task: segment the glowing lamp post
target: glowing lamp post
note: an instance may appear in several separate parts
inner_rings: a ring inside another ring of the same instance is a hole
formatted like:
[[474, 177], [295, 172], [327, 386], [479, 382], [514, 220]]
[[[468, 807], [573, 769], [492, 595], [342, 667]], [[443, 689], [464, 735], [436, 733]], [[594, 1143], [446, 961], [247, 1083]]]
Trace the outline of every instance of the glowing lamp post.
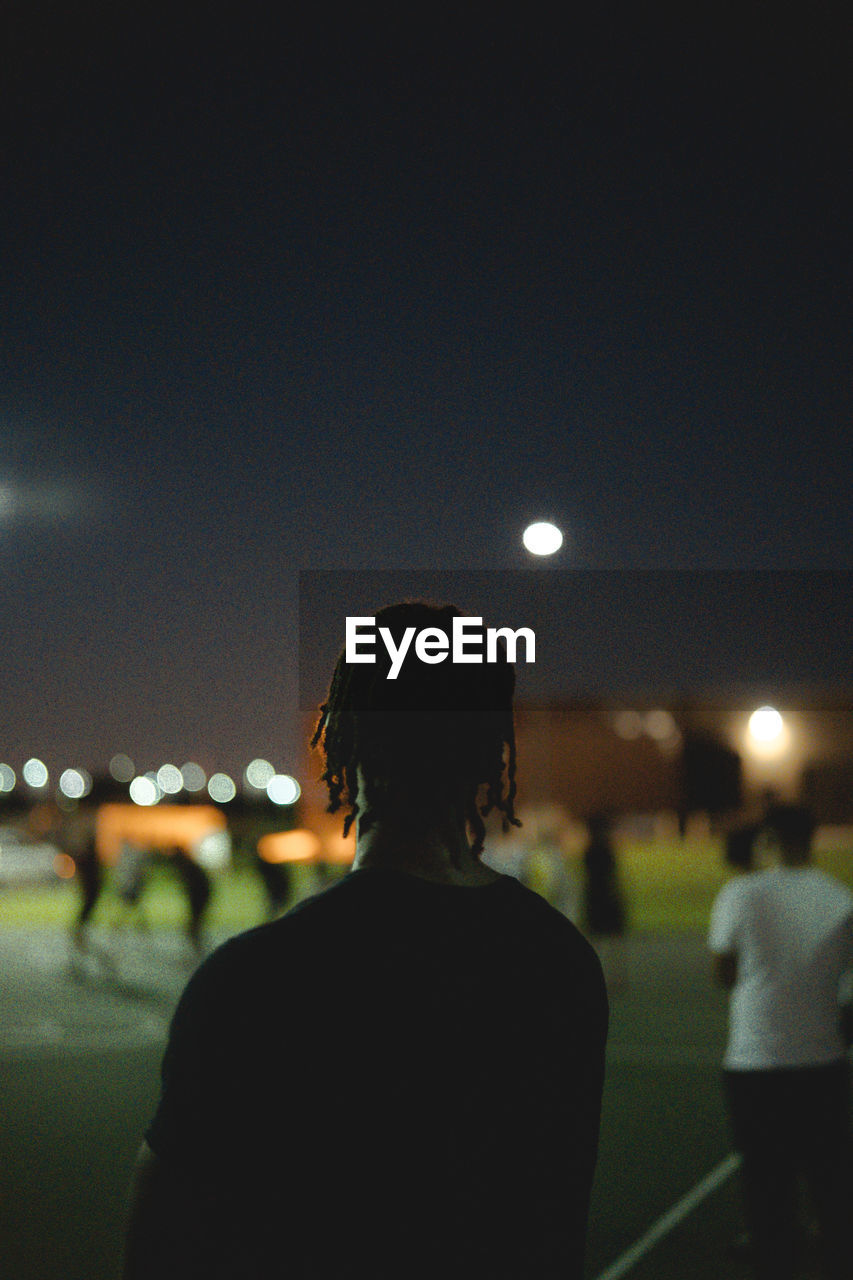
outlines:
[[745, 751], [744, 765], [748, 782], [756, 790], [760, 787], [765, 791], [768, 787], [775, 792], [795, 792], [797, 788], [797, 772], [802, 760], [802, 743], [797, 741], [800, 736], [789, 722], [775, 707], [764, 705], [754, 710], [746, 722], [741, 743]]
[[752, 713], [748, 722], [749, 743], [756, 755], [767, 757], [779, 754], [787, 745], [788, 735], [785, 723], [780, 713], [773, 706], [762, 706]]

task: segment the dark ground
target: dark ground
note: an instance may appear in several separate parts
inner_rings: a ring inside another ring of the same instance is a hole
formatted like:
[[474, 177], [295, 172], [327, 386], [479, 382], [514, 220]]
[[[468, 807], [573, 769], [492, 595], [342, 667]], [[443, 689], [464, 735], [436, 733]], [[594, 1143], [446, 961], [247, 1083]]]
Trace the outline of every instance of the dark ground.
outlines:
[[[116, 956], [114, 969], [93, 964], [72, 974], [64, 935], [56, 930], [0, 930], [0, 1067], [3, 1122], [0, 1131], [0, 1179], [4, 1275], [13, 1280], [114, 1280], [118, 1276], [126, 1187], [136, 1148], [157, 1094], [159, 1061], [170, 1010], [192, 967], [192, 956], [179, 934], [99, 934], [99, 942]], [[719, 1063], [724, 1041], [725, 996], [711, 989], [702, 938], [690, 935], [633, 937], [628, 941], [628, 987], [612, 997], [612, 1026], [600, 1157], [593, 1204], [588, 1254], [588, 1278], [628, 1274], [636, 1280], [746, 1280], [749, 1272], [727, 1254], [728, 1243], [741, 1226], [735, 1173], [626, 1272], [617, 1261], [665, 1213], [726, 1157], [731, 1150], [719, 1084]]]

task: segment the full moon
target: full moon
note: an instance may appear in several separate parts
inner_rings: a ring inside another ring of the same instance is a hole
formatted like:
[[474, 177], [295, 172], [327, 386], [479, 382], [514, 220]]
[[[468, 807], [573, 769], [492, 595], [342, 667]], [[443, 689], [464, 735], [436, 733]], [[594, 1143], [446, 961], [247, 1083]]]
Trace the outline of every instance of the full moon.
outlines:
[[522, 540], [525, 547], [530, 553], [539, 556], [546, 556], [554, 554], [563, 545], [563, 534], [556, 526], [548, 522], [538, 522], [530, 525], [525, 529]]

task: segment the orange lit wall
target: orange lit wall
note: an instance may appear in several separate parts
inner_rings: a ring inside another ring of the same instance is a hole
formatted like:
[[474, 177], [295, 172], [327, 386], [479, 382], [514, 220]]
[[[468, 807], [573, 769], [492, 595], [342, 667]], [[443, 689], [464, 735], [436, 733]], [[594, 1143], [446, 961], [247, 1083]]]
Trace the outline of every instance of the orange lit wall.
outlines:
[[99, 857], [105, 863], [113, 865], [117, 862], [123, 839], [148, 850], [164, 850], [177, 844], [189, 851], [203, 836], [228, 829], [224, 812], [212, 806], [163, 804], [147, 807], [130, 804], [104, 804], [98, 810], [96, 824], [96, 844]]
[[326, 815], [312, 812], [310, 816], [311, 829], [303, 828], [287, 832], [273, 833], [263, 836], [258, 843], [258, 853], [263, 860], [272, 863], [297, 862], [320, 862], [347, 865], [353, 862], [355, 854], [355, 838], [353, 833], [345, 840], [341, 832], [342, 820], [333, 821]]
[[317, 860], [321, 848], [319, 839], [311, 832], [304, 829], [296, 829], [288, 832], [270, 833], [261, 837], [258, 842], [258, 853], [261, 859], [272, 864], [278, 864], [292, 862], [312, 862]]

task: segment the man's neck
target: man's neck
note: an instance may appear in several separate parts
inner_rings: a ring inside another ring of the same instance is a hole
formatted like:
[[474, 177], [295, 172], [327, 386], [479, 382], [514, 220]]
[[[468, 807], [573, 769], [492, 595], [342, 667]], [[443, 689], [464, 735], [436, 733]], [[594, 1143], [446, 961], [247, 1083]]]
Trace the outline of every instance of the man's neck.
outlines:
[[464, 826], [450, 814], [446, 822], [424, 827], [414, 821], [404, 820], [389, 821], [370, 815], [358, 820], [356, 854], [352, 869], [384, 868], [394, 870], [434, 882], [459, 885], [479, 885], [493, 882], [501, 877], [472, 854]]

